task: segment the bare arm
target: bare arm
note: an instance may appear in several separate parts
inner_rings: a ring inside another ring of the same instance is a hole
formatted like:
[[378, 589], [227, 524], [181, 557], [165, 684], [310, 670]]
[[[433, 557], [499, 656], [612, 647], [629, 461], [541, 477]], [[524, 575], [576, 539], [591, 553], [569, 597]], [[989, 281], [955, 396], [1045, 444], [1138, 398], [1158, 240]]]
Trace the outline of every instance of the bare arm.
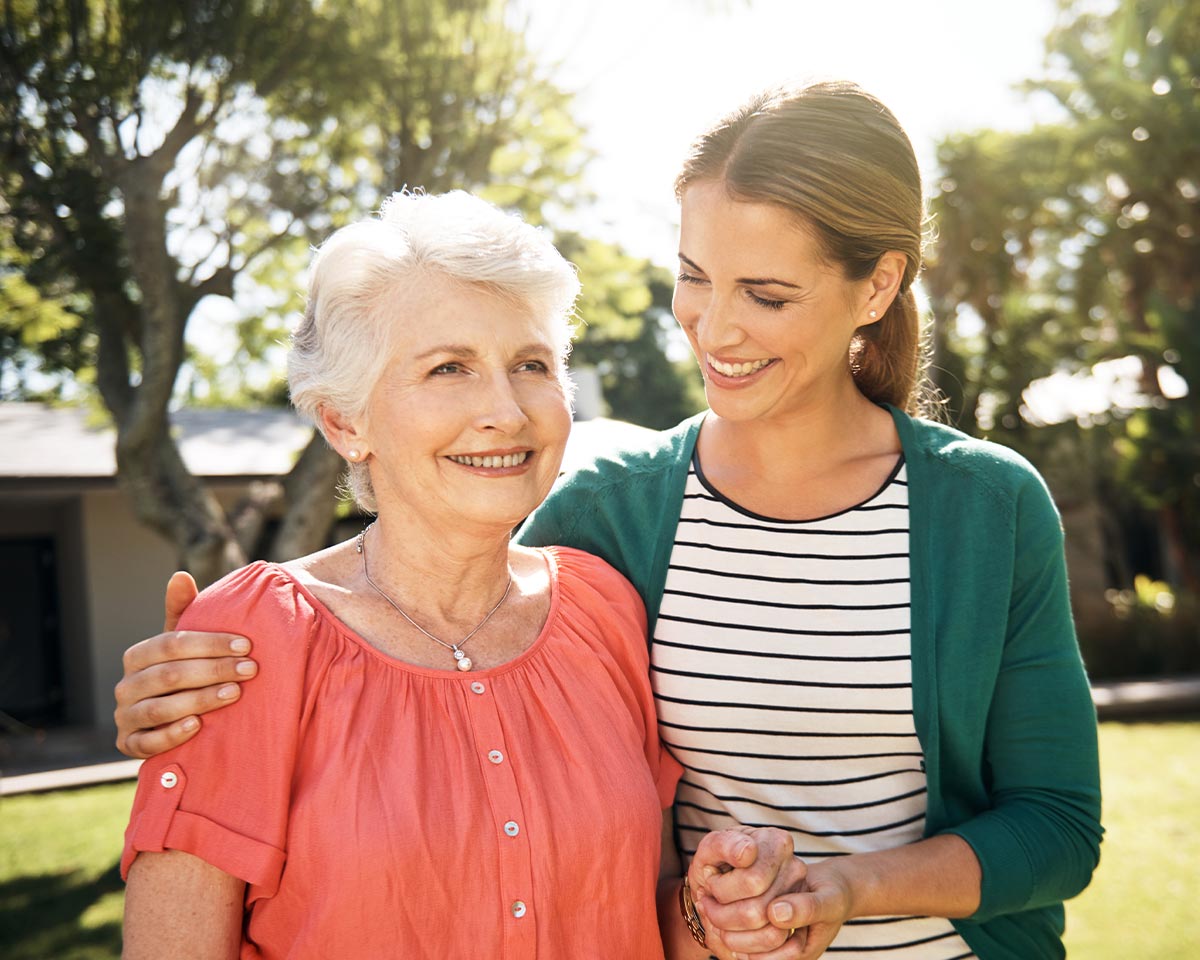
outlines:
[[228, 634], [174, 630], [180, 617], [198, 593], [192, 576], [180, 571], [171, 577], [166, 591], [164, 632], [132, 646], [124, 654], [124, 676], [115, 689], [116, 706], [117, 748], [128, 756], [142, 758], [157, 755], [190, 739], [200, 728], [199, 715], [236, 701], [241, 692], [237, 682], [254, 677], [258, 666], [243, 656], [251, 650], [248, 639]]
[[236, 960], [240, 951], [245, 883], [190, 854], [177, 851], [140, 853], [130, 868], [125, 899], [123, 960], [156, 960], [166, 956], [178, 960]]

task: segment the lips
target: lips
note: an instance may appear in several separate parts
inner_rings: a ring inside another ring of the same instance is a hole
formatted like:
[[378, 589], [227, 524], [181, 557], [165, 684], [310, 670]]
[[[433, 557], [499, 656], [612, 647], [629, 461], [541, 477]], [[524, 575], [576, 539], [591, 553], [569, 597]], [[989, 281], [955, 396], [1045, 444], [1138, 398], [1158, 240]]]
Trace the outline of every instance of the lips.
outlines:
[[529, 455], [529, 451], [521, 451], [513, 454], [476, 456], [466, 455], [450, 455], [449, 459], [457, 463], [478, 468], [488, 468], [492, 469], [518, 466], [525, 462]]

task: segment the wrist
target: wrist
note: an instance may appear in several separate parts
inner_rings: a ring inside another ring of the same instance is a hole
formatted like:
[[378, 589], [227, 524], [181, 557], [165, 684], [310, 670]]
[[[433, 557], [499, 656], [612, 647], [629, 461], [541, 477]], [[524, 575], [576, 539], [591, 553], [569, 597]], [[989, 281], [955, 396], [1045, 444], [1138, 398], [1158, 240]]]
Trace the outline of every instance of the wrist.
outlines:
[[665, 877], [660, 879], [658, 886], [657, 901], [660, 931], [665, 954], [667, 960], [701, 960], [710, 956], [708, 946], [700, 947], [693, 937], [687, 924], [680, 906], [680, 898], [682, 890], [682, 879], [677, 877]]

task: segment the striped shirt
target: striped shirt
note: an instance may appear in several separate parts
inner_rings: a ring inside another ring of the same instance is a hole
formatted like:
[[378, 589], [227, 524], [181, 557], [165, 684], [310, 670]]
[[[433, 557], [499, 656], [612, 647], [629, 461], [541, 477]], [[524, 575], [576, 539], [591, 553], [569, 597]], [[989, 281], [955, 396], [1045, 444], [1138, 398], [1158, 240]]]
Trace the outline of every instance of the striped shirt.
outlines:
[[[907, 481], [903, 461], [876, 494], [860, 505], [818, 520], [788, 521], [765, 518], [737, 506], [707, 484], [697, 458], [693, 458], [650, 655], [662, 741], [685, 768], [675, 803], [678, 844], [686, 860], [706, 832], [735, 825], [779, 827], [790, 831], [797, 854], [807, 861], [896, 847], [922, 838], [926, 804], [926, 779], [912, 712]], [[845, 960], [957, 960], [974, 956], [946, 918], [873, 917], [848, 921], [828, 951]]]

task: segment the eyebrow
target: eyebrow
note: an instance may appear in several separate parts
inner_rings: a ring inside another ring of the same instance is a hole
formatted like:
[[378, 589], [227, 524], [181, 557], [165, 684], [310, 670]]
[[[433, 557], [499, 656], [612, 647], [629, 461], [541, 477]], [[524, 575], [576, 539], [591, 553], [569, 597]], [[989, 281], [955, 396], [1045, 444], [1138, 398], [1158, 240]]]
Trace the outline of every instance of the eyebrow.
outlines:
[[[798, 284], [775, 278], [766, 277], [760, 278], [745, 277], [737, 278], [736, 282], [745, 285], [776, 285], [798, 290], [803, 288]], [[706, 272], [684, 254], [681, 251], [678, 255], [680, 261], [699, 273]]]
[[[413, 360], [419, 362], [438, 356], [447, 356], [459, 359], [476, 359], [479, 355], [478, 350], [467, 344], [439, 344], [415, 356]], [[535, 341], [524, 345], [514, 353], [521, 355], [551, 355], [554, 349], [548, 344], [543, 342]]]

